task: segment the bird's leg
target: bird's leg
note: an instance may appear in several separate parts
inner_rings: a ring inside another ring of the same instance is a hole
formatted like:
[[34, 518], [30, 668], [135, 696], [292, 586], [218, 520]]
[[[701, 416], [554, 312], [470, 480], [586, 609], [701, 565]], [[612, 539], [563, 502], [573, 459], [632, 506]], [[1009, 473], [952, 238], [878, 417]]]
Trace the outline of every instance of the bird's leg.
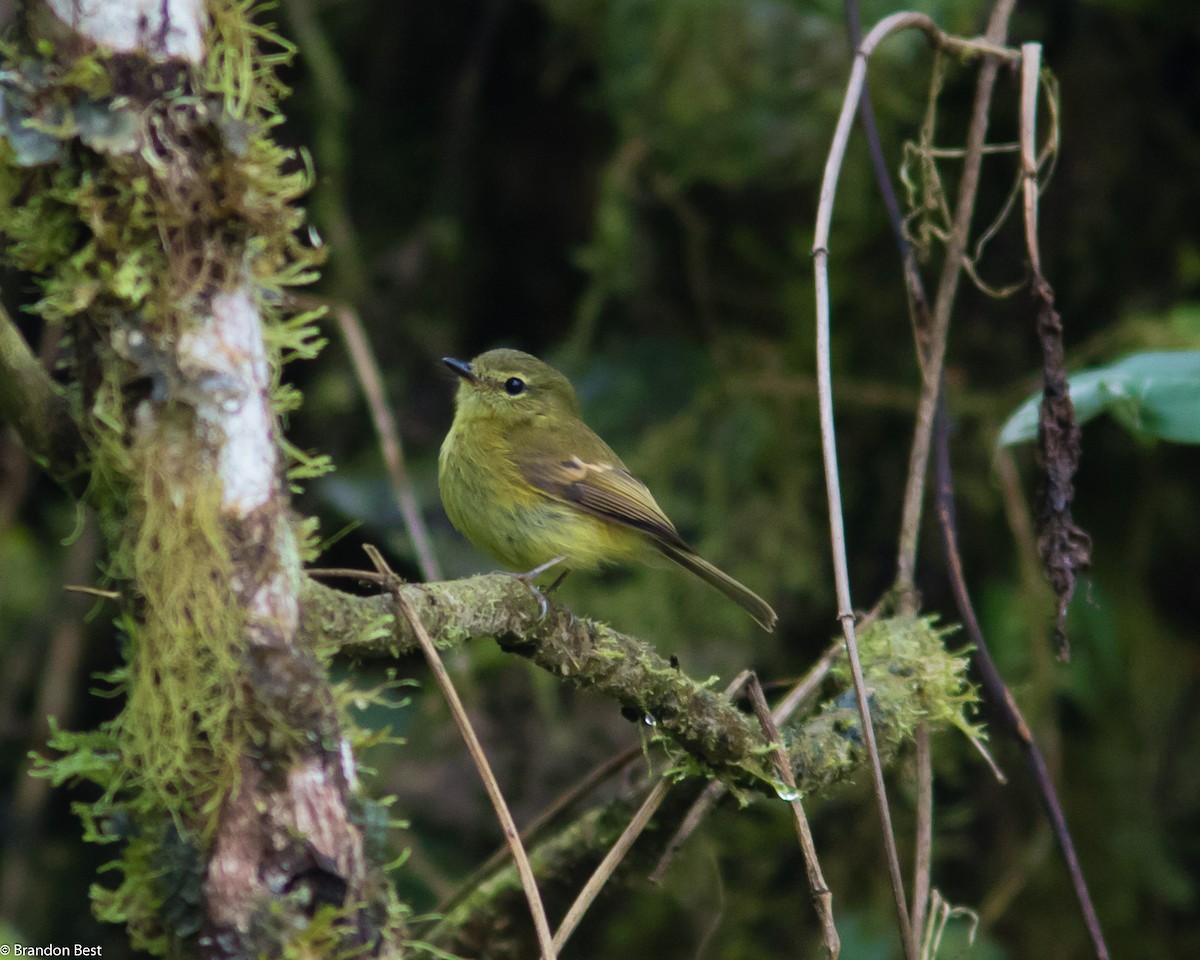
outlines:
[[526, 582], [531, 583], [540, 575], [558, 564], [563, 562], [566, 558], [560, 555], [555, 557], [527, 572], [528, 573], [518, 574], [518, 578]]
[[[570, 573], [570, 568], [563, 570], [553, 582], [543, 592], [543, 596], [547, 597], [558, 588]], [[571, 610], [565, 609], [568, 616], [568, 626], [572, 628], [577, 620]]]
[[569, 570], [563, 572], [544, 593], [535, 585], [536, 578], [546, 571], [565, 560], [565, 556], [557, 556], [525, 573], [515, 575], [534, 595], [538, 599], [541, 612], [539, 619], [544, 619], [548, 612], [547, 594], [551, 593], [564, 579]]

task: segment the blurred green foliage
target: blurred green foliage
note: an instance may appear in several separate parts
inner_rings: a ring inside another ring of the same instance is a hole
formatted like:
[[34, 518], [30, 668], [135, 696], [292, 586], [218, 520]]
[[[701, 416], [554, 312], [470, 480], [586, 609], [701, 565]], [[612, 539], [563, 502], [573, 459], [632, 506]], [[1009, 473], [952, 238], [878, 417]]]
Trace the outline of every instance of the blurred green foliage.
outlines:
[[[835, 630], [813, 377], [811, 239], [816, 190], [850, 62], [842, 9], [828, 0], [448, 0], [443, 4], [305, 3], [324, 47], [303, 42], [297, 3], [284, 0], [276, 15], [301, 46], [284, 137], [313, 149], [318, 176], [312, 205], [331, 257], [319, 293], [359, 310], [385, 372], [416, 492], [447, 576], [491, 568], [448, 525], [437, 502], [435, 464], [454, 389], [435, 361], [505, 343], [539, 353], [573, 376], [588, 420], [647, 482], [687, 539], [780, 610], [782, 629], [768, 637], [711, 591], [668, 569], [570, 577], [562, 592], [573, 609], [649, 639], [697, 677], [753, 666], [767, 682], [801, 675]], [[1049, 756], [1114, 956], [1200, 956], [1200, 718], [1199, 449], [1140, 442], [1106, 418], [1086, 426], [1075, 516], [1095, 537], [1095, 566], [1071, 607], [1072, 662], [1055, 663], [1048, 642], [1052, 611], [1021, 524], [1036, 482], [1030, 450], [992, 461], [1002, 420], [1034, 389], [1040, 362], [1026, 293], [999, 302], [964, 288], [955, 309], [947, 374], [965, 568], [993, 652]], [[1040, 41], [1061, 86], [1063, 153], [1042, 201], [1042, 264], [1057, 293], [1072, 369], [1103, 366], [1131, 352], [1199, 350], [1200, 210], [1200, 25], [1186, 3], [1057, 1], [1017, 10], [1014, 39]], [[0, 448], [0, 824], [0, 871], [22, 863], [33, 898], [5, 902], [0, 917], [29, 941], [119, 942], [82, 913], [89, 880], [64, 792], [22, 806], [23, 754], [44, 742], [38, 691], [62, 676], [38, 658], [52, 631], [74, 513], [7, 441]], [[870, 607], [890, 585], [917, 378], [899, 263], [858, 133], [841, 179], [831, 249], [835, 386], [855, 602]], [[572, 956], [747, 957], [806, 955], [817, 940], [786, 811], [762, 805], [718, 812], [685, 850], [661, 891], [641, 885], [606, 897], [571, 946]], [[941, 956], [1086, 957], [1083, 927], [1018, 752], [996, 729], [990, 746], [1011, 782], [1001, 788], [961, 738], [935, 741], [937, 813], [934, 882], [948, 900], [980, 912], [980, 940], [968, 951], [953, 920]], [[640, 737], [611, 704], [562, 687], [486, 644], [450, 658], [519, 821], [526, 821], [597, 761]], [[396, 793], [411, 857], [396, 879], [417, 910], [433, 908], [500, 841], [493, 819], [440, 701], [424, 689], [388, 721], [408, 745], [374, 751], [377, 791]], [[332, 455], [339, 472], [311, 485], [299, 509], [321, 514], [327, 537], [360, 523], [327, 551], [328, 566], [362, 566], [361, 541], [388, 546], [398, 569], [417, 575], [351, 367], [337, 342], [315, 362], [290, 369], [307, 402], [288, 423], [293, 442]], [[849, 960], [897, 956], [875, 817], [865, 782], [810, 805]], [[918, 39], [888, 44], [871, 66], [871, 94], [893, 171], [924, 112], [931, 58]], [[68, 673], [72, 727], [89, 727], [113, 709], [88, 694], [87, 672], [114, 665], [116, 640], [103, 612], [87, 622], [84, 654]], [[954, 65], [939, 105], [938, 146], [960, 145], [971, 105], [973, 70]], [[926, 525], [918, 579], [926, 610], [956, 620], [933, 527]], [[976, 224], [990, 222], [1013, 184], [1010, 159], [987, 159]], [[920, 5], [951, 31], [981, 33], [988, 5], [941, 0]], [[1020, 229], [1005, 229], [990, 245], [983, 276], [1021, 275]], [[1015, 79], [1002, 75], [989, 138], [1015, 141]], [[891, 781], [902, 846], [912, 834], [912, 785], [902, 769]], [[29, 291], [20, 276], [2, 284], [11, 307]], [[863, 3], [866, 27], [896, 6]], [[958, 162], [944, 159], [943, 180], [956, 183]], [[346, 97], [330, 109], [331, 75]]]

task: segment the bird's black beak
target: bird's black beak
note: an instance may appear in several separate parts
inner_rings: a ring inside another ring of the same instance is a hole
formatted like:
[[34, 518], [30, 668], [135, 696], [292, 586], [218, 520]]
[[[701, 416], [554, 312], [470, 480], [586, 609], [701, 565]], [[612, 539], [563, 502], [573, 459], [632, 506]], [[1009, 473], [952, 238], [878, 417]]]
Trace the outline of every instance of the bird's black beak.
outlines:
[[450, 357], [444, 357], [442, 361], [448, 368], [468, 382], [475, 382], [476, 376], [470, 363]]

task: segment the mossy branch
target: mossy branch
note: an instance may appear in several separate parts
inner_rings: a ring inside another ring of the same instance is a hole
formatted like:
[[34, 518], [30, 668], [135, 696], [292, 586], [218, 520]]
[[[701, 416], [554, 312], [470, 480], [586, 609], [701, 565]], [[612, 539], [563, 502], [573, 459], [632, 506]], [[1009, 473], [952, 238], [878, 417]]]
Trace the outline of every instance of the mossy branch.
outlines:
[[[404, 597], [438, 646], [449, 649], [473, 638], [493, 638], [502, 649], [521, 656], [559, 678], [609, 697], [639, 717], [652, 718], [657, 732], [707, 774], [737, 785], [766, 790], [779, 787], [766, 740], [757, 722], [706, 684], [696, 681], [656, 653], [646, 642], [593, 621], [575, 617], [553, 601], [543, 619], [536, 598], [510, 574], [491, 575], [401, 587]], [[935, 629], [928, 619], [898, 618], [874, 622], [862, 636], [864, 667], [881, 754], [890, 758], [910, 738], [917, 723], [924, 721], [939, 726], [954, 725], [975, 736], [963, 713], [975, 696], [965, 678], [966, 658], [944, 650], [944, 630]], [[301, 590], [301, 638], [324, 655], [375, 659], [395, 657], [418, 650], [417, 642], [404, 618], [393, 618], [391, 596], [351, 596], [309, 579]], [[781, 730], [801, 793], [816, 792], [848, 776], [863, 762], [861, 726], [853, 696], [837, 696], [803, 724]]]
[[0, 307], [0, 420], [12, 424], [28, 453], [43, 466], [53, 478], [78, 497], [85, 487], [77, 462], [84, 447], [78, 424], [72, 415], [66, 391], [54, 382], [24, 339], [7, 311]]
[[[973, 690], [963, 681], [964, 657], [944, 653], [945, 630], [934, 629], [928, 620], [907, 617], [881, 621], [861, 630], [874, 724], [885, 761], [893, 758], [901, 746], [913, 736], [916, 715], [924, 715], [927, 727], [960, 726], [971, 736], [979, 735], [975, 727], [963, 723], [964, 707], [974, 702]], [[458, 899], [425, 938], [442, 948], [471, 955], [523, 955], [531, 951], [531, 929], [520, 919], [520, 887], [511, 864], [499, 866]], [[845, 660], [833, 671], [842, 689], [817, 712], [781, 732], [797, 774], [797, 788], [811, 798], [861, 771], [867, 761]], [[548, 909], [559, 915], [626, 826], [637, 802], [637, 795], [589, 809], [528, 849]], [[703, 786], [693, 781], [672, 788], [648, 829], [611, 879], [621, 883], [636, 882], [675, 841], [673, 826], [688, 816]]]

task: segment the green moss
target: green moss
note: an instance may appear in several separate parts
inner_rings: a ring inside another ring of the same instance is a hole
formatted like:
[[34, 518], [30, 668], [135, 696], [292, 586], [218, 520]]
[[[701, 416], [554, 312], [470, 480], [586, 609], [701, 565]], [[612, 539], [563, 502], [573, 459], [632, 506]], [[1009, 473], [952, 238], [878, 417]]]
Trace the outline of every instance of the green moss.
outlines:
[[234, 785], [237, 760], [242, 754], [250, 732], [238, 725], [247, 717], [245, 684], [239, 681], [242, 613], [230, 600], [229, 586], [233, 571], [220, 514], [220, 489], [214, 484], [190, 500], [175, 504], [168, 492], [178, 486], [159, 462], [139, 465], [146, 486], [138, 500], [145, 508], [132, 554], [132, 579], [140, 596], [141, 617], [131, 636], [128, 702], [119, 722], [126, 762], [163, 809], [192, 817], [201, 812], [202, 832], [210, 830], [222, 799]]
[[[61, 755], [53, 760], [35, 757], [34, 775], [49, 778], [56, 786], [69, 781], [87, 781], [104, 791], [99, 801], [72, 805], [82, 822], [84, 841], [120, 847], [119, 855], [101, 871], [119, 876], [116, 884], [98, 883], [91, 887], [94, 912], [100, 920], [126, 924], [133, 947], [159, 956], [168, 952], [171, 942], [195, 935], [201, 924], [201, 888], [204, 865], [199, 846], [169, 819], [164, 819], [154, 797], [131, 786], [122, 758], [123, 746], [118, 723], [109, 723], [94, 731], [74, 732], [60, 730], [53, 724], [48, 746]], [[127, 677], [124, 669], [106, 678], [122, 687]]]
[[[85, 778], [103, 789], [102, 800], [78, 808], [88, 840], [121, 847], [109, 869], [119, 880], [93, 888], [97, 916], [127, 925], [136, 947], [157, 955], [171, 951], [198, 930], [201, 867], [222, 801], [236, 787], [242, 758], [307, 743], [306, 730], [288, 731], [282, 717], [264, 717], [245, 680], [244, 615], [230, 586], [234, 571], [233, 546], [217, 480], [196, 475], [196, 398], [175, 367], [171, 344], [204, 317], [204, 306], [216, 291], [251, 282], [262, 322], [276, 415], [297, 409], [301, 396], [280, 377], [284, 363], [316, 356], [324, 342], [315, 323], [321, 311], [289, 311], [286, 289], [312, 280], [324, 253], [307, 242], [304, 211], [295, 202], [313, 183], [308, 158], [273, 141], [280, 100], [288, 92], [276, 71], [295, 51], [256, 19], [262, 8], [246, 0], [209, 3], [208, 55], [199, 71], [96, 50], [59, 63], [55, 44], [42, 42], [35, 58], [2, 49], [4, 121], [0, 128], [0, 260], [33, 275], [41, 290], [34, 311], [67, 327], [83, 389], [83, 421], [92, 475], [86, 497], [97, 510], [108, 545], [107, 578], [121, 593], [127, 666], [109, 677], [126, 702], [120, 717], [99, 731], [55, 734], [40, 772], [56, 782]], [[336, 915], [316, 908], [295, 955], [335, 956], [339, 929]], [[334, 695], [345, 737], [357, 749], [387, 738], [387, 732], [359, 731], [348, 715], [354, 696], [343, 690]], [[287, 474], [294, 483], [329, 470], [328, 459], [285, 447]], [[312, 522], [297, 522], [299, 554], [311, 556], [316, 533]]]
[[[890, 721], [903, 730], [905, 738], [920, 723], [929, 723], [935, 730], [952, 725], [974, 741], [985, 737], [984, 729], [970, 720], [978, 703], [977, 689], [967, 680], [970, 647], [952, 653], [946, 650], [945, 638], [957, 631], [958, 627], [936, 627], [937, 617], [898, 616], [876, 620], [858, 635], [860, 655], [873, 697], [884, 700], [891, 711]], [[851, 683], [848, 664], [842, 659], [834, 669], [834, 675], [848, 687]]]

